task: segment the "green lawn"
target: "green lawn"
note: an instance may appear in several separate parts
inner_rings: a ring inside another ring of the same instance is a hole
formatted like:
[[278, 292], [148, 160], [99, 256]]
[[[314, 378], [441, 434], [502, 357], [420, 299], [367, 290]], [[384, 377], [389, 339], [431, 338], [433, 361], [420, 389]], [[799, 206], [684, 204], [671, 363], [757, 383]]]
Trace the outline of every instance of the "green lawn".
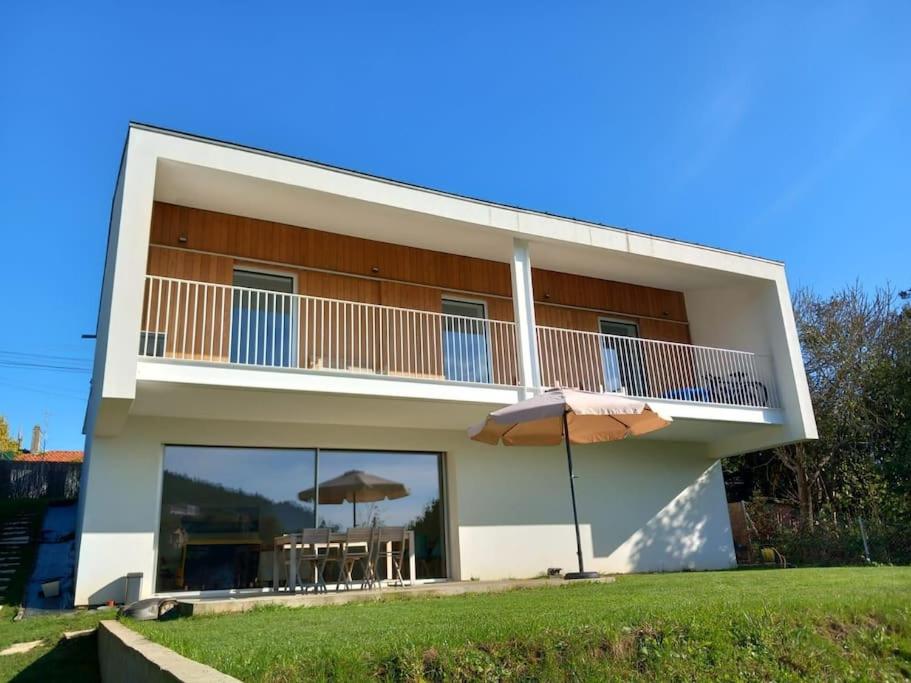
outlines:
[[687, 680], [710, 677], [733, 680], [900, 680], [911, 676], [911, 568], [873, 567], [722, 572], [624, 576], [612, 584], [571, 585], [517, 590], [506, 593], [439, 598], [395, 598], [380, 602], [303, 609], [263, 608], [250, 613], [188, 618], [169, 622], [131, 622], [130, 626], [156, 641], [229, 674], [248, 681], [357, 680], [373, 677], [395, 680]]
[[61, 641], [62, 633], [95, 627], [100, 619], [115, 617], [114, 611], [98, 612], [81, 612], [73, 615], [30, 617], [17, 622], [12, 621], [13, 612], [5, 609], [0, 614], [0, 650], [14, 643], [42, 640], [42, 644], [35, 649], [23, 654], [0, 656], [0, 681], [34, 682], [77, 681], [88, 683], [99, 680], [97, 660], [97, 642], [94, 636], [80, 638], [69, 641]]

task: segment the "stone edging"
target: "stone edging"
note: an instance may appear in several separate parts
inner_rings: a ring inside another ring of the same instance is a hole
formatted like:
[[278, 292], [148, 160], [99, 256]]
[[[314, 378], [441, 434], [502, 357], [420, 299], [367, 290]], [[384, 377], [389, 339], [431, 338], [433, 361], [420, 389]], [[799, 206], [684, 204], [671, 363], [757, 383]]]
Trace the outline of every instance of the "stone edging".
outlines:
[[237, 679], [222, 673], [210, 667], [189, 659], [163, 646], [156, 644], [114, 620], [100, 621], [98, 632], [98, 654], [101, 678], [104, 683], [201, 683], [240, 683]]

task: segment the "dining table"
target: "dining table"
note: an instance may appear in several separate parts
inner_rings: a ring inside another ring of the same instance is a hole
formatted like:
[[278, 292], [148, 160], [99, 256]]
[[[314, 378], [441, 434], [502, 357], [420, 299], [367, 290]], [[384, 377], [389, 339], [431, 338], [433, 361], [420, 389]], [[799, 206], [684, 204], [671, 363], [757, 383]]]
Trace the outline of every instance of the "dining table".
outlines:
[[[288, 533], [275, 537], [274, 542], [272, 579], [273, 591], [280, 591], [280, 573], [281, 550], [288, 549], [289, 566], [287, 586], [290, 592], [295, 592], [297, 581], [297, 552], [301, 545], [299, 533]], [[413, 586], [416, 573], [416, 562], [414, 536], [414, 531], [410, 529], [406, 531], [407, 545], [406, 551], [408, 560], [409, 572], [408, 584]], [[347, 533], [344, 531], [330, 532], [328, 547], [340, 547], [347, 539]], [[386, 543], [386, 577], [393, 577], [392, 541]]]

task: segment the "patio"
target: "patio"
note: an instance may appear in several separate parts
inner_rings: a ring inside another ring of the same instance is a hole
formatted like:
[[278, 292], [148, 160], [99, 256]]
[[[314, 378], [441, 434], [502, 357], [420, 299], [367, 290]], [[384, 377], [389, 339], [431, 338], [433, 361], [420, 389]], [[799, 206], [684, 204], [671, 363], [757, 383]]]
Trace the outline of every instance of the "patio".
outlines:
[[[183, 616], [192, 616], [244, 612], [264, 606], [274, 605], [292, 608], [338, 605], [356, 602], [367, 602], [416, 597], [438, 597], [485, 593], [498, 593], [517, 589], [550, 587], [567, 585], [561, 577], [534, 579], [518, 579], [487, 581], [449, 581], [401, 586], [392, 586], [378, 590], [358, 590], [322, 593], [294, 593], [267, 593], [229, 597], [211, 597], [185, 598], [178, 601], [179, 613]], [[613, 576], [605, 576], [585, 582], [606, 584], [616, 581]]]

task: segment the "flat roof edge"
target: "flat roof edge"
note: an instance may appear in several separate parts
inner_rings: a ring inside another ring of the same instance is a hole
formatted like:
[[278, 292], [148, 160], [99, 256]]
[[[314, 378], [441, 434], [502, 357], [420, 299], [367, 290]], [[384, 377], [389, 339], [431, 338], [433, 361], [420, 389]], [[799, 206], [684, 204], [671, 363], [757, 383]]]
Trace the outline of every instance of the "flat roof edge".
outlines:
[[774, 259], [646, 232], [562, 215], [460, 194], [330, 164], [306, 158], [192, 133], [131, 120], [128, 129], [135, 129], [182, 138], [193, 141], [222, 146], [240, 151], [272, 157], [281, 160], [308, 165], [316, 168], [430, 193], [449, 198], [471, 202], [489, 207], [514, 211], [530, 215], [565, 221], [589, 227], [617, 232], [706, 250], [725, 255], [748, 259], [783, 267], [784, 261]]

